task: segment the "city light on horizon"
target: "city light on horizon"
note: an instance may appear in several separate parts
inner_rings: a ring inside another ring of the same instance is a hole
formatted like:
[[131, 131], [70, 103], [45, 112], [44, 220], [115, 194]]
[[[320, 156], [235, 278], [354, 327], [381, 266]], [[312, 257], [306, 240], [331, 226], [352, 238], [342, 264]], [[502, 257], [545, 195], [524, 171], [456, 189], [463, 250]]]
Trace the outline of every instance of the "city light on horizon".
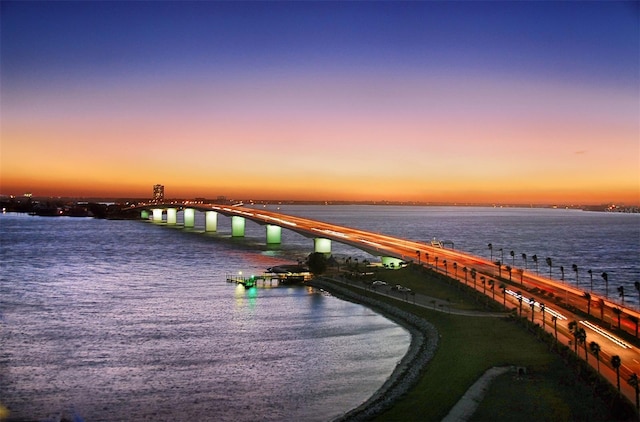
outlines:
[[219, 3], [215, 2], [179, 3], [78, 3], [2, 2], [2, 105], [0, 194], [87, 197], [151, 197], [151, 185], [164, 183], [168, 197], [185, 198], [221, 196], [260, 199], [509, 203], [640, 204], [640, 38], [637, 7], [631, 2], [599, 3]]

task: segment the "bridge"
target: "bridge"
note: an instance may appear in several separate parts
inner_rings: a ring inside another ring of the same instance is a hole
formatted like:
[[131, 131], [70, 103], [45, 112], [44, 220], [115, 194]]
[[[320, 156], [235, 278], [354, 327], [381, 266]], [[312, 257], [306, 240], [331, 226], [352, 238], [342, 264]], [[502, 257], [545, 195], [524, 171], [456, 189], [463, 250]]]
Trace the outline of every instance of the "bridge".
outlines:
[[[420, 242], [265, 210], [246, 207], [213, 204], [167, 203], [155, 203], [137, 205], [131, 210], [141, 210], [140, 218], [168, 225], [177, 225], [177, 211], [183, 210], [185, 228], [195, 228], [195, 211], [205, 212], [205, 232], [216, 232], [218, 214], [231, 218], [231, 237], [244, 237], [246, 220], [265, 226], [266, 244], [281, 244], [281, 228], [293, 231], [313, 240], [314, 251], [330, 255], [332, 241], [355, 247], [380, 258], [385, 267], [399, 267], [401, 263], [407, 262], [439, 272], [485, 295], [495, 298], [495, 286], [502, 290], [502, 301], [517, 309], [528, 314], [530, 309], [531, 321], [537, 316], [542, 327], [558, 336], [559, 331], [564, 338], [564, 342], [569, 344], [573, 338], [569, 322], [576, 319], [588, 332], [588, 341], [595, 340], [601, 347], [599, 360], [605, 364], [613, 356], [618, 355], [622, 358], [621, 377], [627, 378], [632, 374], [640, 374], [640, 349], [620, 339], [616, 334], [624, 332], [634, 345], [638, 344], [638, 324], [640, 320], [640, 313], [606, 297], [571, 286], [567, 283], [541, 276], [529, 270], [512, 268], [499, 261], [493, 262], [484, 258], [448, 248], [441, 242]], [[624, 380], [621, 384], [622, 392], [633, 401], [635, 392]]]

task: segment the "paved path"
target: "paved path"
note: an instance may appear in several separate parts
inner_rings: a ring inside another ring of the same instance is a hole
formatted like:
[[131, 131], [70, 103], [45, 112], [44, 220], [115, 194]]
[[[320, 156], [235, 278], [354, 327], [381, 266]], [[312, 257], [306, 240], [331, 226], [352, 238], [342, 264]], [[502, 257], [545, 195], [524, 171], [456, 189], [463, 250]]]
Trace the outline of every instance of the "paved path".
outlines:
[[467, 422], [475, 412], [479, 404], [484, 397], [490, 385], [494, 378], [511, 370], [513, 367], [493, 367], [486, 371], [467, 391], [441, 422]]

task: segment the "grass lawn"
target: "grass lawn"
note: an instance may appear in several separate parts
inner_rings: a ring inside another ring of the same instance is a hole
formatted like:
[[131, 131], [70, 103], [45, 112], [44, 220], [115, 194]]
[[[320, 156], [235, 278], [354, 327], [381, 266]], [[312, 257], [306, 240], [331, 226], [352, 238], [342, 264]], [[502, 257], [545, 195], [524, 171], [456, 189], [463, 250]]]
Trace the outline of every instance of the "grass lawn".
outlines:
[[[423, 308], [404, 302], [378, 297], [416, 314], [435, 325], [441, 337], [438, 350], [424, 372], [418, 384], [389, 410], [378, 417], [376, 421], [440, 421], [478, 378], [490, 367], [511, 365], [527, 368], [527, 375], [517, 380], [510, 372], [496, 379], [489, 393], [474, 416], [474, 421], [609, 421], [616, 420], [604, 402], [593, 395], [592, 390], [580, 381], [575, 373], [565, 365], [560, 356], [548, 351], [548, 346], [520, 325], [508, 319], [459, 316]], [[374, 278], [409, 287], [418, 293], [449, 300], [466, 308], [481, 307], [483, 301], [439, 277], [408, 269], [392, 271], [388, 270], [375, 274]]]

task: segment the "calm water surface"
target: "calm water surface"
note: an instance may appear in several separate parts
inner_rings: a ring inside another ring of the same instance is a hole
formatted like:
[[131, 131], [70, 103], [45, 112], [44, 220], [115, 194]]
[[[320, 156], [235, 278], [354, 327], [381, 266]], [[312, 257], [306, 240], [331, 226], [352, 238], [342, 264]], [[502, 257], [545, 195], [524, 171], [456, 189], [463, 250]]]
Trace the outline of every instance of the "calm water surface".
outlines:
[[291, 260], [287, 253], [255, 250], [250, 242], [232, 242], [139, 222], [1, 215], [0, 220], [1, 251], [0, 310], [0, 403], [11, 410], [11, 417], [41, 419], [60, 413], [69, 417], [75, 412], [87, 421], [150, 420], [193, 420], [238, 421], [261, 420], [330, 420], [363, 402], [381, 386], [410, 345], [408, 332], [366, 308], [303, 288], [246, 289], [225, 282], [225, 274], [236, 271], [261, 272], [269, 266]]

